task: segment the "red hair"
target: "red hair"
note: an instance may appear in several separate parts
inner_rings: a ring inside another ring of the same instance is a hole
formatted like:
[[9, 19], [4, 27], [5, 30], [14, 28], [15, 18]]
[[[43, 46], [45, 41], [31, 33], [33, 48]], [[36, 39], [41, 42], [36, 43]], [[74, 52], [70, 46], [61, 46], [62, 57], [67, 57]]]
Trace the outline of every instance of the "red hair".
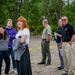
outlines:
[[[21, 16], [17, 19], [17, 23], [20, 22], [24, 23], [23, 24], [23, 25], [22, 29], [27, 28], [29, 29], [29, 27], [26, 20], [23, 16]], [[17, 30], [21, 30], [20, 29], [17, 25]]]

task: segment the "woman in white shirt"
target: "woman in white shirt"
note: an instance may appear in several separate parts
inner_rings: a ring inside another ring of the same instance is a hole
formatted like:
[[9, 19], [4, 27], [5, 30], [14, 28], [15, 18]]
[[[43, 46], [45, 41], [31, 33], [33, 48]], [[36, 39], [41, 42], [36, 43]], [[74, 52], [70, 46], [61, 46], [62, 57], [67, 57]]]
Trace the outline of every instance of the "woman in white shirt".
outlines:
[[16, 60], [17, 68], [18, 75], [32, 75], [31, 65], [30, 58], [29, 50], [28, 45], [30, 38], [30, 33], [28, 25], [26, 19], [22, 16], [18, 18], [17, 23], [17, 27], [18, 33], [16, 34], [16, 38], [19, 38], [21, 35], [20, 43], [22, 43], [26, 42], [26, 46], [25, 44], [26, 49], [24, 53], [22, 55], [20, 60], [18, 60], [20, 61]]

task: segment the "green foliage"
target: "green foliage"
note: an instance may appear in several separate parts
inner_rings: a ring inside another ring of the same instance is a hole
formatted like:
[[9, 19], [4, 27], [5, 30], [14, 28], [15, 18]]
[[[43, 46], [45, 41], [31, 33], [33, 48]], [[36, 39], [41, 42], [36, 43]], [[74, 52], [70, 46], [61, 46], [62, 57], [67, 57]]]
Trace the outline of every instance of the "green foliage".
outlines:
[[[10, 18], [13, 19], [13, 23], [15, 28], [16, 21], [19, 16], [24, 16], [26, 18], [30, 28], [30, 30], [34, 35], [39, 34], [41, 33], [43, 29], [42, 22], [43, 19], [46, 18], [48, 19], [49, 23], [52, 28], [52, 32], [55, 32], [57, 30], [58, 26], [58, 20], [60, 16], [60, 12], [59, 10], [62, 10], [61, 13], [62, 11], [62, 15], [64, 15], [68, 16], [69, 22], [74, 25], [75, 28], [75, 1], [72, 1], [74, 2], [67, 4], [69, 3], [66, 3], [62, 0], [39, 0], [41, 1], [37, 0], [0, 0], [0, 24], [5, 25], [6, 19]], [[59, 9], [59, 5], [61, 4], [63, 6], [61, 7], [63, 8]], [[61, 3], [59, 4], [59, 1], [62, 1], [62, 4]]]
[[54, 34], [54, 31], [55, 33], [58, 28], [58, 25], [50, 25], [52, 29], [52, 34]]
[[33, 35], [41, 34], [43, 30], [44, 26], [40, 25], [39, 26], [35, 26], [37, 27], [32, 29], [35, 31], [30, 31], [34, 34]]

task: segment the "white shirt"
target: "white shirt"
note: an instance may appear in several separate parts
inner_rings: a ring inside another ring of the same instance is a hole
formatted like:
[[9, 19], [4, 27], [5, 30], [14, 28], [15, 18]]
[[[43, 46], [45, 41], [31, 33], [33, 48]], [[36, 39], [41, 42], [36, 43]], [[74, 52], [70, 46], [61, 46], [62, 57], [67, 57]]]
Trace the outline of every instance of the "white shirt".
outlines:
[[28, 45], [30, 38], [30, 33], [28, 29], [26, 28], [22, 30], [19, 30], [17, 34], [16, 33], [16, 38], [20, 37], [18, 36], [26, 35], [27, 36], [25, 40]]

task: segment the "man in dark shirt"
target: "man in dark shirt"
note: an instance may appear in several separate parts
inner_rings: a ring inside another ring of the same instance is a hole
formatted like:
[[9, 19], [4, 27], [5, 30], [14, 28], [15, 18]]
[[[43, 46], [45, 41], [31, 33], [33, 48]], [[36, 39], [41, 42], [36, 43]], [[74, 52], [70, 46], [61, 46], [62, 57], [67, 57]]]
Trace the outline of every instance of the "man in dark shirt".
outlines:
[[62, 22], [63, 24], [61, 33], [62, 37], [62, 45], [63, 57], [64, 65], [64, 69], [66, 73], [62, 74], [63, 75], [74, 75], [73, 61], [72, 56], [73, 56], [72, 47], [72, 43], [74, 39], [75, 33], [74, 35], [74, 30], [73, 26], [68, 23], [68, 17], [66, 16], [64, 16], [60, 19], [62, 19]]

